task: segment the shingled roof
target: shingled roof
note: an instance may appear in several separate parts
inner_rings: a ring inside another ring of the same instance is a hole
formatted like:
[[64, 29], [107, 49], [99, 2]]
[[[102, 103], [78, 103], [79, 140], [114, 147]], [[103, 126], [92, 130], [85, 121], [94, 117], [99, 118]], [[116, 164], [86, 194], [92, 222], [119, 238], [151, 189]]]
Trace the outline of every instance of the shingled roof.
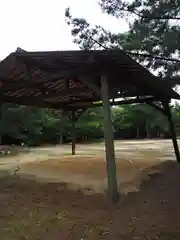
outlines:
[[18, 51], [12, 53], [0, 63], [0, 87], [2, 101], [7, 102], [28, 105], [35, 105], [41, 107], [49, 107], [63, 109], [84, 108], [92, 106], [93, 102], [101, 101], [100, 81], [100, 77], [104, 75], [107, 76], [109, 85], [109, 99], [135, 97], [141, 98], [151, 96], [156, 100], [171, 99], [180, 99], [180, 96], [172, 89], [171, 85], [155, 76], [130, 57], [120, 50], [100, 50], [98, 51], [60, 51], [32, 52]]

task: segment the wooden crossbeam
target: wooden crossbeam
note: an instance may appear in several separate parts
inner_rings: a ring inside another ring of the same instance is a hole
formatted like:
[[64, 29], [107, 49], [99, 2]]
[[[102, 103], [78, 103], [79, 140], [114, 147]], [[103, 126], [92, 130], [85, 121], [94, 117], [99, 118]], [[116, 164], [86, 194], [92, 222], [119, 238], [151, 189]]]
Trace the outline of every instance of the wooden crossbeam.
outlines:
[[[138, 98], [123, 100], [118, 101], [110, 102], [110, 105], [115, 105], [113, 106], [120, 105], [130, 104], [139, 103], [144, 103], [149, 102], [156, 101], [158, 100], [154, 97], [149, 97], [145, 98]], [[95, 103], [93, 103], [91, 107], [98, 107], [102, 106], [102, 100], [101, 102]]]
[[54, 103], [43, 101], [42, 100], [30, 97], [29, 98], [23, 97], [16, 97], [2, 96], [1, 101], [4, 102], [9, 103], [22, 105], [35, 106], [43, 108], [47, 108], [62, 109], [68, 109], [70, 110], [74, 108], [70, 106], [69, 107], [67, 103]]
[[90, 106], [93, 101], [92, 99], [88, 98], [81, 99], [77, 100], [72, 100], [65, 102], [60, 102], [57, 98], [57, 102], [54, 102], [48, 101], [48, 99], [41, 97], [30, 96], [26, 97], [19, 96], [21, 97], [3, 95], [1, 97], [2, 102], [13, 103], [23, 105], [36, 105], [40, 107], [44, 107], [46, 108], [51, 107], [49, 108], [64, 109], [76, 109], [78, 108], [72, 105], [77, 104], [79, 104], [84, 103], [88, 105], [86, 106]]

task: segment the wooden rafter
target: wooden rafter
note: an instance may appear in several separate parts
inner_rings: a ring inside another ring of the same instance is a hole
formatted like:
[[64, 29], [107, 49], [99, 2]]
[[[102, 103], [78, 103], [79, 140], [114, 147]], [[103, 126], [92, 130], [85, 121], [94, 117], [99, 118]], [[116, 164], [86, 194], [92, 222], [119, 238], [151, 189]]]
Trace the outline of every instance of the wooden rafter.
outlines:
[[[52, 52], [28, 52], [22, 51], [10, 54], [7, 58], [0, 63], [1, 90], [2, 96], [5, 101], [23, 104], [43, 106], [57, 108], [57, 106], [66, 107], [64, 104], [64, 99], [69, 99], [73, 105], [76, 102], [76, 108], [90, 105], [94, 106], [93, 102], [102, 100], [100, 88], [100, 76], [104, 72], [108, 79], [109, 89], [109, 99], [132, 97], [139, 96], [133, 100], [118, 102], [114, 101], [114, 105], [125, 104], [136, 102], [145, 102], [144, 98], [150, 95], [157, 100], [161, 100], [167, 98], [179, 98], [180, 96], [171, 89], [170, 90], [168, 85], [154, 76], [133, 60], [125, 55], [122, 51], [111, 51], [74, 51]], [[24, 68], [25, 64], [30, 71]], [[70, 86], [66, 86], [69, 80]], [[78, 101], [73, 100], [76, 96]], [[16, 72], [20, 75], [17, 76]], [[78, 85], [81, 84], [82, 88]], [[25, 93], [27, 96], [25, 99]]]
[[[154, 97], [145, 97], [143, 98], [137, 98], [122, 100], [111, 102], [110, 101], [110, 105], [115, 105], [113, 106], [120, 105], [130, 104], [139, 103], [147, 103], [152, 102], [158, 100]], [[100, 103], [95, 103], [91, 106], [94, 107], [98, 107], [102, 106], [102, 102], [98, 102]]]
[[64, 78], [64, 75], [62, 75], [59, 73], [54, 73], [56, 74], [48, 75], [42, 75], [42, 77], [35, 81], [32, 81], [32, 79], [24, 80], [23, 78], [19, 77], [18, 85], [13, 79], [10, 79], [10, 80], [6, 78], [0, 79], [3, 84], [3, 91], [7, 91], [14, 90], [14, 88], [34, 87], [38, 85], [39, 85], [50, 82], [54, 82]]

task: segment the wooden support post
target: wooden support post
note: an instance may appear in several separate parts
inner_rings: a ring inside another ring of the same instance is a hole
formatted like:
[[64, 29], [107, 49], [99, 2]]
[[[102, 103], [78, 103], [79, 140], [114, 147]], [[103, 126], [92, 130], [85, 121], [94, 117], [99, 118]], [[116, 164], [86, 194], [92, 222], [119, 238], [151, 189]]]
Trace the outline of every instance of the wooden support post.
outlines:
[[72, 130], [71, 134], [72, 140], [72, 155], [75, 155], [76, 153], [76, 122], [77, 122], [79, 118], [83, 113], [86, 109], [85, 108], [83, 109], [74, 109], [70, 111], [66, 111], [63, 113], [66, 113], [67, 117], [68, 117], [72, 124]]
[[169, 122], [169, 126], [171, 134], [173, 144], [176, 157], [177, 162], [179, 162], [180, 164], [180, 156], [178, 144], [176, 134], [176, 132], [172, 118], [171, 109], [170, 111], [169, 103], [167, 102], [163, 102], [164, 108], [164, 110], [167, 116]]
[[101, 87], [102, 95], [103, 107], [104, 113], [103, 111], [104, 117], [104, 136], [105, 140], [106, 156], [107, 167], [108, 183], [108, 192], [110, 197], [113, 202], [113, 203], [117, 203], [119, 200], [119, 196], [117, 184], [116, 169], [115, 157], [114, 142], [113, 129], [111, 115], [111, 110], [109, 100], [109, 94], [107, 78], [103, 75], [101, 78]]
[[72, 119], [71, 117], [72, 123], [72, 155], [75, 155], [76, 153], [76, 125], [75, 127], [76, 123], [76, 120], [75, 111], [72, 111]]

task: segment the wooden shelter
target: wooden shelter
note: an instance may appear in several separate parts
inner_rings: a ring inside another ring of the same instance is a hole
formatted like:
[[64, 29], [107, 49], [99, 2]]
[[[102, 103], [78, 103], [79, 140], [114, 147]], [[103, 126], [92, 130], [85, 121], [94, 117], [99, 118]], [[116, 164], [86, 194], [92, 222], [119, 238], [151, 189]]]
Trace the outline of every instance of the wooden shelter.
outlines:
[[[180, 161], [179, 151], [175, 131], [171, 117], [169, 102], [172, 99], [180, 99], [180, 96], [174, 91], [169, 83], [155, 76], [127, 55], [121, 50], [78, 51], [29, 52], [27, 52], [19, 48], [18, 51], [12, 53], [0, 63], [0, 80], [1, 102], [5, 102], [49, 108], [61, 109], [71, 114], [71, 118], [74, 128], [72, 144], [72, 153], [75, 154], [75, 123], [82, 112], [87, 108], [98, 106], [103, 104], [106, 153], [109, 191], [111, 197], [115, 202], [118, 198], [115, 158], [111, 117], [110, 109], [110, 105], [134, 103], [146, 103], [158, 109], [168, 117], [177, 161]], [[155, 105], [158, 101], [162, 105]]]

